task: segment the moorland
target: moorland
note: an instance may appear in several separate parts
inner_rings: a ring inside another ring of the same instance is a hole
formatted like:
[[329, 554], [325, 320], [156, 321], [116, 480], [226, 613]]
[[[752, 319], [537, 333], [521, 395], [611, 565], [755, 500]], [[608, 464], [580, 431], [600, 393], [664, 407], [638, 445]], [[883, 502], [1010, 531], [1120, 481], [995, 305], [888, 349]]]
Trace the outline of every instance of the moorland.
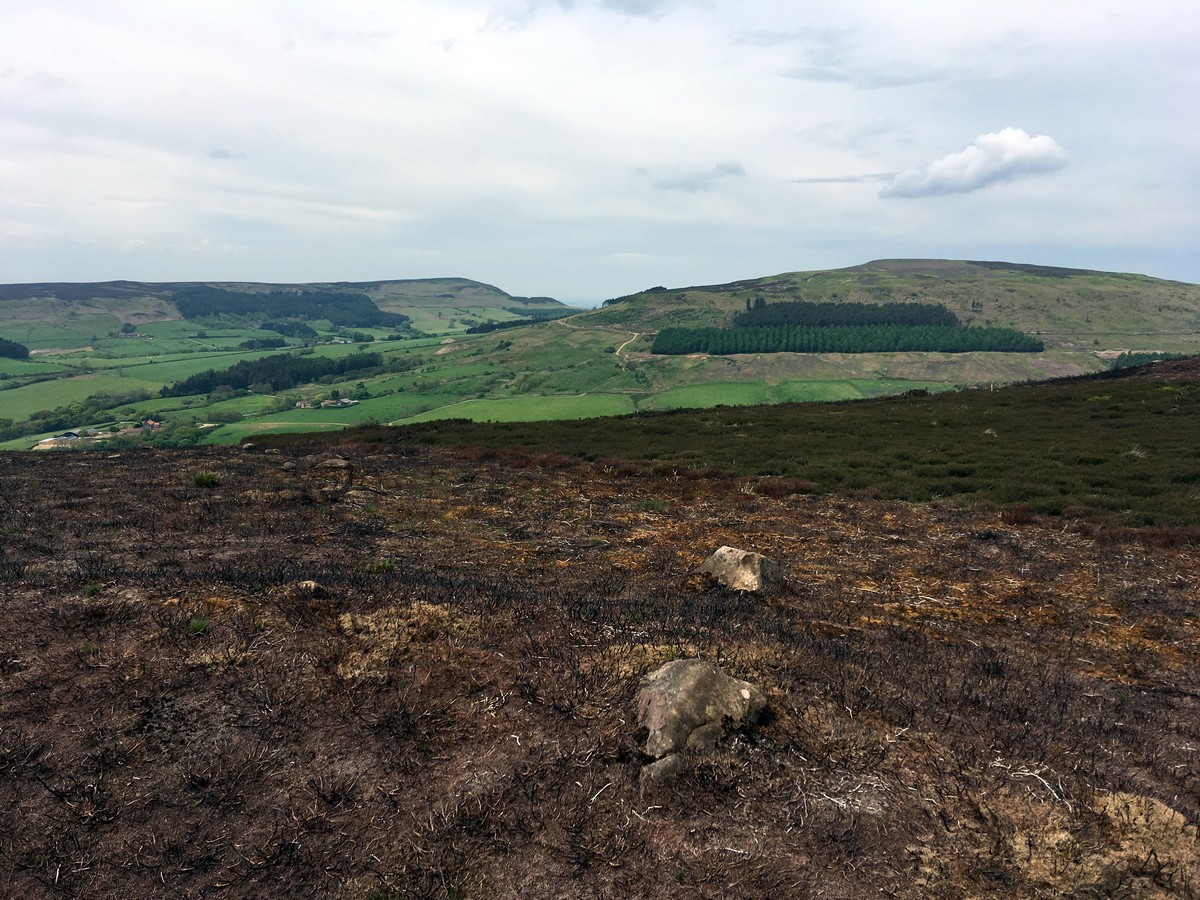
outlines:
[[[1197, 353], [1200, 287], [1131, 276], [996, 263], [907, 260], [687, 289], [652, 288], [583, 313], [458, 279], [321, 285], [141, 284], [5, 286], [0, 305], [0, 426], [16, 431], [0, 461], [0, 882], [11, 897], [879, 897], [1200, 897], [1200, 369], [1194, 357], [1139, 366], [1149, 358]], [[640, 679], [666, 661], [706, 658], [765, 693], [767, 714], [685, 758], [674, 777], [648, 783], [635, 699]], [[763, 593], [733, 592], [697, 569], [722, 544], [758, 551], [777, 561], [786, 580]], [[861, 352], [862, 326], [921, 349]], [[722, 341], [738, 352], [653, 347], [669, 327], [675, 340]], [[26, 452], [34, 440], [67, 428], [72, 452]], [[930, 349], [970, 338], [1010, 342], [1008, 351]], [[798, 338], [843, 349], [777, 353]]]
[[[0, 811], [0, 880], [12, 896], [335, 897], [1194, 897], [1200, 895], [1200, 561], [1194, 539], [1198, 442], [1188, 437], [1200, 375], [1188, 361], [1046, 386], [808, 407], [696, 411], [516, 428], [463, 421], [167, 451], [149, 448], [0, 454]], [[665, 660], [705, 657], [766, 693], [769, 714], [687, 761], [675, 779], [646, 787], [633, 699], [640, 678]], [[779, 562], [787, 581], [762, 595], [730, 591], [695, 570], [721, 544], [759, 550]], [[933, 489], [958, 478], [1025, 487], [1025, 495], [976, 497]], [[873, 445], [843, 459], [812, 449], [856, 435]], [[1089, 489], [1116, 507], [1085, 509]], [[690, 431], [702, 458], [685, 459]], [[1153, 528], [1136, 519], [1162, 507]], [[1001, 457], [1029, 446], [1002, 472]], [[894, 499], [920, 488], [923, 503]]]

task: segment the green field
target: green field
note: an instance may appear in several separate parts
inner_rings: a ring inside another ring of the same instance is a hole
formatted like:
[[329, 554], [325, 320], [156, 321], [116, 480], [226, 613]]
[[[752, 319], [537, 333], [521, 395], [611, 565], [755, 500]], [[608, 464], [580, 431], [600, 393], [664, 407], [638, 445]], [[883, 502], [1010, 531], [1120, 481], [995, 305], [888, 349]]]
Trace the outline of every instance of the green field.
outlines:
[[501, 399], [465, 400], [398, 421], [393, 424], [404, 424], [452, 418], [462, 418], [482, 422], [529, 422], [543, 420], [580, 419], [626, 414], [634, 411], [633, 401], [625, 396], [609, 394], [596, 394], [577, 396], [532, 396]]
[[28, 359], [20, 360], [0, 357], [0, 377], [35, 377], [48, 374], [70, 371], [73, 367], [70, 362], [59, 357], [33, 356]]
[[713, 382], [677, 387], [648, 398], [641, 406], [646, 409], [708, 408], [720, 405], [737, 406], [794, 402], [852, 400], [919, 389], [932, 390], [945, 390], [946, 386], [938, 383], [890, 380], [838, 380], [834, 381], [789, 381], [773, 384], [760, 381], [752, 382]]
[[25, 345], [31, 349], [46, 349], [82, 347], [91, 345], [93, 339], [119, 330], [122, 324], [121, 320], [109, 315], [79, 315], [60, 325], [39, 321], [17, 321], [0, 319], [0, 336]]
[[36, 411], [55, 408], [83, 400], [99, 392], [123, 393], [140, 388], [156, 392], [162, 385], [162, 381], [148, 381], [133, 377], [97, 373], [54, 380], [0, 392], [0, 418], [23, 419]]

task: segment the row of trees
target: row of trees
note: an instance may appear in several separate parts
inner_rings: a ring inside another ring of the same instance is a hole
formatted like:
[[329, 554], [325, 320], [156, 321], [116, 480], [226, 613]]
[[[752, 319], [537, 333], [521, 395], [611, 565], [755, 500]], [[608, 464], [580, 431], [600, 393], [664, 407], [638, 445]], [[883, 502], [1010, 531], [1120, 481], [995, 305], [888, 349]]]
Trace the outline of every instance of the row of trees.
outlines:
[[320, 336], [315, 330], [305, 323], [301, 322], [285, 322], [265, 321], [259, 326], [261, 330], [273, 331], [283, 335], [304, 339], [316, 339]]
[[650, 352], [667, 355], [696, 353], [719, 354], [790, 352], [805, 353], [866, 353], [912, 351], [948, 352], [952, 353], [982, 351], [1005, 352], [1039, 352], [1045, 349], [1041, 340], [1011, 329], [937, 326], [871, 325], [867, 326], [796, 326], [716, 328], [666, 328], [658, 333]]
[[210, 393], [221, 386], [247, 391], [253, 385], [270, 385], [273, 391], [287, 390], [301, 384], [311, 383], [326, 377], [343, 377], [381, 368], [383, 361], [379, 353], [356, 353], [337, 359], [306, 355], [281, 354], [254, 360], [244, 360], [225, 370], [205, 370], [161, 389], [161, 397], [173, 397]]
[[1177, 353], [1158, 353], [1150, 351], [1127, 351], [1114, 358], [1110, 364], [1111, 369], [1130, 368], [1159, 362], [1189, 358], [1189, 354]]
[[733, 315], [734, 327], [811, 326], [847, 326], [892, 325], [954, 327], [961, 323], [950, 310], [940, 305], [920, 303], [896, 303], [876, 304], [793, 301], [767, 304], [760, 296], [753, 303], [747, 299], [747, 311]]
[[283, 348], [287, 346], [285, 338], [256, 338], [244, 341], [239, 344], [239, 348], [248, 350], [277, 349]]

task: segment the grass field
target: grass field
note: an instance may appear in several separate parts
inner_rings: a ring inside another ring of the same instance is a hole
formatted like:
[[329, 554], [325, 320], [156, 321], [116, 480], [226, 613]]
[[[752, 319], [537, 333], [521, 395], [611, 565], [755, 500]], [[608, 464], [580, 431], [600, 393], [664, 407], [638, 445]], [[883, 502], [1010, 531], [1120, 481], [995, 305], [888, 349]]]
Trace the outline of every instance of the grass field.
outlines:
[[37, 356], [22, 360], [0, 357], [0, 377], [28, 377], [69, 371], [73, 368], [70, 362], [57, 357], [48, 357]]
[[465, 400], [398, 421], [394, 424], [424, 422], [450, 418], [464, 418], [480, 422], [530, 422], [542, 420], [582, 419], [625, 414], [634, 411], [632, 399], [621, 395], [607, 394], [592, 394], [580, 396], [527, 396], [504, 399]]
[[0, 320], [0, 337], [15, 341], [33, 349], [43, 349], [81, 347], [90, 345], [94, 337], [105, 336], [120, 329], [122, 322], [112, 315], [80, 315], [61, 325], [35, 321]]
[[747, 382], [714, 382], [676, 387], [650, 397], [640, 405], [643, 409], [659, 410], [714, 407], [719, 405], [736, 406], [794, 402], [852, 400], [919, 389], [932, 390], [945, 390], [945, 385], [929, 382], [881, 380], [838, 380], [834, 381], [787, 381], [773, 384], [761, 381]]
[[131, 376], [125, 377], [108, 373], [99, 373], [58, 379], [0, 392], [0, 417], [18, 420], [26, 418], [35, 411], [55, 408], [83, 400], [99, 392], [121, 393], [141, 388], [154, 392], [162, 386], [163, 382], [147, 380]]

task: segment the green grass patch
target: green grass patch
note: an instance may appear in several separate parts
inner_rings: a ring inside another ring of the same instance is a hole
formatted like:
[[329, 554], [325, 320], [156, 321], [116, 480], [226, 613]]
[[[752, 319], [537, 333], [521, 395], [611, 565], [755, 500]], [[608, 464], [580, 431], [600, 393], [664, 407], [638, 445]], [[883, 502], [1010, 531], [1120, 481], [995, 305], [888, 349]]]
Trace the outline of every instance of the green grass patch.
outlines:
[[74, 367], [69, 360], [58, 357], [33, 357], [23, 360], [0, 357], [0, 377], [9, 378], [35, 377], [71, 371]]
[[0, 321], [0, 336], [20, 343], [31, 349], [48, 349], [80, 347], [93, 345], [95, 340], [104, 338], [120, 329], [122, 321], [114, 316], [78, 314], [69, 318], [62, 324], [40, 321]]
[[946, 386], [933, 383], [881, 379], [869, 380], [792, 380], [776, 383], [761, 381], [739, 382], [710, 382], [673, 388], [648, 398], [640, 405], [645, 410], [664, 410], [690, 408], [707, 408], [720, 405], [735, 406], [796, 402], [853, 400], [920, 389], [944, 390]]
[[156, 392], [163, 382], [100, 373], [63, 378], [0, 392], [0, 416], [20, 420], [39, 410], [52, 409], [80, 401], [99, 392], [121, 393], [141, 388]]
[[479, 422], [532, 422], [541, 420], [580, 419], [617, 415], [633, 412], [633, 401], [624, 395], [597, 394], [575, 397], [545, 396], [527, 396], [502, 399], [463, 401], [448, 405], [401, 420], [398, 424], [432, 421], [449, 418], [463, 418]]

